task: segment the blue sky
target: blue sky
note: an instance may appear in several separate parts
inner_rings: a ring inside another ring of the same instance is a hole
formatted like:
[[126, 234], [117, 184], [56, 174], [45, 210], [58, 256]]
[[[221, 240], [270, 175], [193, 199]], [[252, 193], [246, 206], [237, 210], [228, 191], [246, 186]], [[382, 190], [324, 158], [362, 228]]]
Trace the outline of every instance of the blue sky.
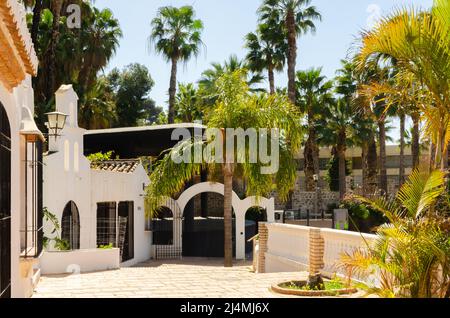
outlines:
[[[211, 62], [221, 62], [228, 58], [231, 54], [235, 54], [242, 59], [246, 55], [243, 45], [243, 39], [246, 34], [255, 30], [257, 19], [256, 11], [263, 0], [127, 0], [97, 0], [95, 5], [101, 8], [106, 7], [110, 8], [119, 20], [123, 33], [119, 48], [106, 71], [114, 67], [121, 67], [134, 62], [142, 63], [148, 67], [155, 82], [151, 95], [158, 105], [166, 107], [168, 98], [167, 93], [170, 74], [170, 65], [159, 56], [150, 51], [148, 45], [148, 37], [150, 33], [150, 22], [155, 15], [159, 7], [168, 5], [179, 6], [188, 4], [193, 6], [197, 15], [204, 23], [205, 28], [202, 37], [207, 49], [197, 58], [184, 65], [180, 65], [178, 75], [178, 82], [196, 82], [200, 77], [202, 72], [209, 67]], [[309, 34], [302, 37], [298, 42], [298, 54], [297, 69], [306, 69], [312, 67], [323, 67], [324, 74], [332, 78], [340, 65], [340, 60], [346, 56], [359, 31], [371, 24], [376, 15], [389, 13], [393, 8], [413, 5], [417, 7], [428, 8], [432, 5], [432, 0], [313, 0], [312, 4], [316, 6], [323, 16], [323, 21], [317, 23], [317, 31], [315, 35]], [[276, 86], [286, 86], [287, 79], [284, 71], [276, 75]]]

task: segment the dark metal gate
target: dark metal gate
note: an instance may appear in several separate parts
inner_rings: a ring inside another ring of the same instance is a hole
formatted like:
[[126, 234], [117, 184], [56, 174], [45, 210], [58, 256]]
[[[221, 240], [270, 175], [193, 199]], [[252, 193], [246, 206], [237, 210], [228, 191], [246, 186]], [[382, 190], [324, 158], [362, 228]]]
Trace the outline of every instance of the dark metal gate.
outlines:
[[4, 106], [0, 104], [0, 298], [7, 298], [11, 297], [11, 140], [9, 123]]
[[153, 234], [153, 239], [152, 244], [154, 247], [154, 259], [180, 259], [182, 256], [182, 228], [183, 220], [177, 214], [173, 214], [171, 209], [163, 207], [157, 212], [157, 218], [152, 219], [149, 227]]
[[61, 237], [64, 240], [68, 242], [71, 250], [78, 250], [80, 247], [80, 224], [79, 213], [78, 209], [76, 205], [73, 201], [70, 201], [64, 209], [62, 218]]

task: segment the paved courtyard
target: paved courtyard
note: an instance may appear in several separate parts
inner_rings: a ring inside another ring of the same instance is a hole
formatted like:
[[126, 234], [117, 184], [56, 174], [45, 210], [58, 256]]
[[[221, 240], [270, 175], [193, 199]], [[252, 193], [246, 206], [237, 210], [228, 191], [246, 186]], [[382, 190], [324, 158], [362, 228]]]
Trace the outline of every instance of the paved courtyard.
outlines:
[[41, 278], [36, 291], [33, 297], [40, 298], [104, 298], [115, 297], [124, 298], [128, 297], [137, 298], [149, 297], [154, 298], [165, 298], [169, 297], [182, 298], [195, 298], [199, 297], [214, 298], [261, 298], [284, 297], [269, 291], [269, 287], [276, 282], [307, 277], [305, 273], [286, 273], [256, 274], [251, 272], [251, 262], [237, 262], [233, 268], [224, 268], [222, 259], [205, 259], [185, 258], [177, 261], [151, 261], [129, 268], [122, 268], [118, 270], [74, 275], [45, 276]]

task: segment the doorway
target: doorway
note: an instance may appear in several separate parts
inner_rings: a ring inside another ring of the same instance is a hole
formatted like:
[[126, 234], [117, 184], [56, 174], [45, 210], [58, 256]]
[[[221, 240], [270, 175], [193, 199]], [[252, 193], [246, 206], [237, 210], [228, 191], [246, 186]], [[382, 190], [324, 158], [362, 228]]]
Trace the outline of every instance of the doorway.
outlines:
[[11, 142], [10, 127], [6, 112], [2, 104], [0, 102], [0, 298], [11, 298]]
[[121, 218], [126, 219], [126, 225], [125, 229], [123, 246], [122, 253], [122, 262], [130, 260], [134, 258], [134, 202], [130, 201], [125, 202], [119, 202], [118, 207], [118, 215], [119, 219]]
[[61, 228], [61, 238], [69, 243], [70, 250], [76, 250], [80, 249], [80, 226], [79, 211], [76, 204], [71, 200], [65, 207], [63, 212]]

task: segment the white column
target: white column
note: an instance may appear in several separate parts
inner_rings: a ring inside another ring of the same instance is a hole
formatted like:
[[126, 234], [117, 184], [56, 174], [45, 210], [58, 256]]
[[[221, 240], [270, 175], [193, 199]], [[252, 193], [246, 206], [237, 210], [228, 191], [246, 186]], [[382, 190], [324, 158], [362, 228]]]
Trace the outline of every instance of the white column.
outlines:
[[275, 200], [274, 198], [270, 198], [268, 201], [266, 209], [267, 217], [267, 221], [270, 223], [274, 223], [275, 221]]
[[236, 211], [236, 230], [235, 228], [236, 234], [236, 259], [239, 260], [244, 260], [245, 258], [245, 212], [247, 211]]

